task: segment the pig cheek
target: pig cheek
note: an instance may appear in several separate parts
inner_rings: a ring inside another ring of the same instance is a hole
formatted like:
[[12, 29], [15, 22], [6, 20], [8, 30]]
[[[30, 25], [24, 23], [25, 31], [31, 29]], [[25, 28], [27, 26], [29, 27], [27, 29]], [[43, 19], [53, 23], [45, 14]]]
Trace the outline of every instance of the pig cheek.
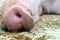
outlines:
[[[22, 28], [25, 30], [31, 30], [34, 26], [34, 22], [32, 18], [28, 15], [25, 13], [23, 16], [23, 24]], [[25, 16], [24, 17], [24, 15], [25, 15]]]

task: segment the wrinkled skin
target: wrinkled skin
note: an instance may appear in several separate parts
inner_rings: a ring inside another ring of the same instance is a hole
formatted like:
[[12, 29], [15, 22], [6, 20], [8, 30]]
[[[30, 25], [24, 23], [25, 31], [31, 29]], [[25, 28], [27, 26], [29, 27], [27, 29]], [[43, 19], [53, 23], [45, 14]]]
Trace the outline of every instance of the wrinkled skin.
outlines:
[[37, 0], [39, 1], [35, 0], [29, 0], [31, 1], [27, 0], [7, 0], [5, 4], [3, 10], [4, 8], [3, 22], [2, 20], [3, 28], [6, 28], [11, 31], [16, 31], [20, 29], [31, 30], [34, 26], [34, 25], [39, 19], [39, 15], [46, 13], [48, 13], [48, 14], [52, 12], [52, 13], [59, 14], [60, 14], [60, 7], [59, 3], [60, 5], [60, 0]]

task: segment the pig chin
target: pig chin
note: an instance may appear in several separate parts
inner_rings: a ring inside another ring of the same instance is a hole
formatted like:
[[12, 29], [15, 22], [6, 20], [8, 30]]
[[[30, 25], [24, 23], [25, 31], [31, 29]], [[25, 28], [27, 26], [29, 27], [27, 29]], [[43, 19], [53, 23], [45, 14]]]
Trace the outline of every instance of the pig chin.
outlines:
[[3, 28], [6, 28], [10, 31], [16, 31], [22, 29], [27, 30], [31, 30], [33, 28], [34, 24], [33, 19], [29, 12], [25, 10], [22, 6], [13, 6], [6, 11], [2, 22]]

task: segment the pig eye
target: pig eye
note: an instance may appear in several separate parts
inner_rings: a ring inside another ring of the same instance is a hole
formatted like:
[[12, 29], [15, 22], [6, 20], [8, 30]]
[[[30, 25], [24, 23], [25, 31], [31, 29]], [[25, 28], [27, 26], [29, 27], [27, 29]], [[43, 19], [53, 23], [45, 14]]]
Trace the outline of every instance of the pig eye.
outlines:
[[20, 18], [22, 17], [20, 13], [16, 13], [16, 16]]

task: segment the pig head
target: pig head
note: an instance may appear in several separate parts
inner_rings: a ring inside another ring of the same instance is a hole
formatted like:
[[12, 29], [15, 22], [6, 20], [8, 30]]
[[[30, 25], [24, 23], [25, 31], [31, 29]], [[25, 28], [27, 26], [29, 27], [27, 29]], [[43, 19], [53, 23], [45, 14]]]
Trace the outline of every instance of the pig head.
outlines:
[[26, 0], [7, 0], [4, 5], [3, 10], [4, 10], [3, 21], [2, 22], [3, 28], [6, 28], [10, 31], [16, 31], [21, 29], [28, 30], [32, 29], [34, 25], [34, 21], [32, 16], [32, 12], [30, 8], [30, 4], [29, 4], [28, 0], [24, 1]]
[[20, 29], [29, 30], [33, 28], [35, 23], [39, 20], [39, 16], [40, 14], [53, 12], [54, 13], [60, 14], [60, 7], [59, 3], [60, 5], [60, 0], [7, 0], [5, 3], [4, 7], [3, 8], [4, 12], [2, 24], [4, 29], [5, 28], [6, 28], [11, 31], [15, 31]]

